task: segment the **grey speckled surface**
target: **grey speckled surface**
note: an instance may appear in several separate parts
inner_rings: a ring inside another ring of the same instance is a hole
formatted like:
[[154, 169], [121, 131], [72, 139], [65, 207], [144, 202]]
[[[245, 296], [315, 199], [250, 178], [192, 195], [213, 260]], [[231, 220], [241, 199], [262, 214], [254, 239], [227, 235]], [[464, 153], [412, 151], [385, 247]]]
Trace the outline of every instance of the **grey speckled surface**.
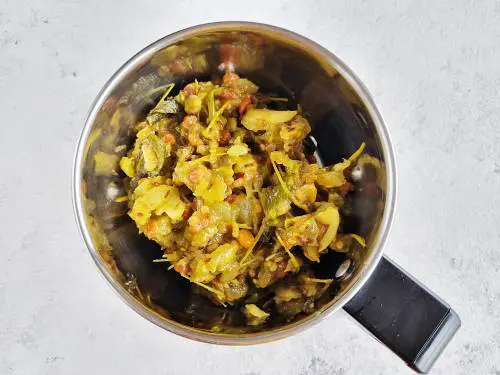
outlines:
[[246, 348], [217, 347], [191, 342], [162, 331], [133, 313], [118, 299], [96, 271], [76, 229], [70, 201], [70, 173], [74, 147], [90, 103], [104, 82], [123, 61], [147, 44], [164, 35], [190, 25], [210, 21], [230, 19], [252, 20], [276, 24], [306, 35], [335, 52], [354, 69], [370, 89], [392, 133], [398, 161], [399, 177], [398, 211], [385, 252], [452, 304], [462, 317], [463, 327], [434, 368], [434, 374], [500, 374], [500, 192], [500, 2], [491, 0], [471, 1], [319, 1], [308, 5], [303, 1], [247, 1], [231, 7], [220, 1], [135, 2], [71, 1], [54, 0], [32, 1], [1, 0], [0, 5], [0, 110], [1, 116], [0, 163], [0, 373], [5, 374], [274, 374], [406, 374], [410, 371], [387, 350], [368, 336], [342, 312], [303, 334], [277, 343]]

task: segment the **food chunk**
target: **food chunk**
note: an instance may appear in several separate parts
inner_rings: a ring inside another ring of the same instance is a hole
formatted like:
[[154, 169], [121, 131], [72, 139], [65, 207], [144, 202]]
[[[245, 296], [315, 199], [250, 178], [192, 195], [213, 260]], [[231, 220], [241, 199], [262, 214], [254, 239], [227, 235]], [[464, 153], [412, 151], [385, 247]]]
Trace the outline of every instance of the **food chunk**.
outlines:
[[[173, 83], [152, 90], [160, 99], [147, 115], [135, 125], [135, 142], [124, 156], [125, 146], [112, 153], [97, 152], [94, 157], [96, 175], [108, 175], [122, 173], [128, 192], [120, 198], [120, 202], [128, 201], [128, 214], [143, 235], [159, 244], [162, 250], [155, 262], [164, 263], [181, 277], [188, 279], [197, 293], [202, 294], [218, 305], [235, 305], [246, 319], [246, 325], [259, 327], [270, 323], [275, 312], [290, 320], [299, 314], [313, 312], [318, 300], [334, 281], [315, 277], [313, 267], [327, 251], [364, 251], [367, 241], [358, 233], [342, 233], [341, 207], [348, 192], [356, 186], [349, 176], [353, 166], [369, 164], [379, 168], [376, 160], [364, 153], [364, 144], [352, 155], [331, 166], [321, 168], [304, 151], [304, 143], [312, 127], [299, 108], [276, 109], [271, 103], [279, 101], [281, 105], [288, 100], [260, 94], [254, 83], [229, 71], [221, 79], [208, 82], [195, 81], [186, 85], [175, 96]], [[113, 127], [118, 127], [122, 109], [113, 116]]]

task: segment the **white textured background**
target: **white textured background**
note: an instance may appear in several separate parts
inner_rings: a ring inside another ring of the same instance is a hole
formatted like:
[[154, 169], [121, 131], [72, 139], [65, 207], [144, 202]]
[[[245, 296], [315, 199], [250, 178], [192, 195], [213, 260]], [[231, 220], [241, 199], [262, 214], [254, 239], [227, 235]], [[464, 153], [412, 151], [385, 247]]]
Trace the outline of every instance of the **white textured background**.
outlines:
[[249, 20], [275, 24], [303, 34], [338, 54], [370, 88], [392, 134], [398, 160], [399, 180], [398, 210], [386, 252], [450, 303], [461, 315], [463, 327], [435, 366], [433, 374], [500, 374], [500, 94], [500, 2], [491, 0], [347, 1], [251, 1], [227, 3], [220, 1], [156, 1], [0, 0], [0, 374], [253, 374], [321, 375], [326, 374], [409, 374], [405, 365], [381, 345], [368, 336], [342, 312], [303, 334], [277, 343], [245, 348], [218, 347], [191, 342], [160, 330], [134, 313], [117, 298], [98, 273], [86, 251], [74, 223], [70, 197], [70, 174], [74, 147], [90, 104], [103, 84], [122, 63], [141, 48], [160, 37], [190, 25], [217, 20]]

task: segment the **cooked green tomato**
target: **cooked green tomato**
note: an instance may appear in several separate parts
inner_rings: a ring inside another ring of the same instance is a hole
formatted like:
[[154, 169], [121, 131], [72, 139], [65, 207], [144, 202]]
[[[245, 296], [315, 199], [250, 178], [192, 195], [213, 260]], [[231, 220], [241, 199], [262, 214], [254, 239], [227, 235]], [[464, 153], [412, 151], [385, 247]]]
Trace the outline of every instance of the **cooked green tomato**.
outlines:
[[244, 306], [244, 313], [247, 319], [249, 325], [255, 326], [263, 324], [270, 314], [264, 311], [254, 304], [248, 304]]
[[242, 124], [248, 129], [252, 131], [260, 131], [265, 130], [269, 127], [278, 124], [285, 124], [289, 122], [297, 115], [297, 111], [279, 111], [264, 109], [258, 109], [252, 108], [247, 110], [245, 114], [241, 120]]
[[185, 100], [184, 104], [184, 108], [187, 114], [196, 114], [200, 111], [202, 106], [202, 102], [200, 98], [196, 95], [189, 95]]
[[321, 255], [333, 248], [344, 252], [354, 246], [359, 252], [366, 246], [364, 238], [352, 233], [338, 233], [342, 219], [338, 213], [345, 193], [351, 185], [346, 173], [363, 154], [364, 145], [349, 158], [327, 168], [321, 168], [304, 154], [303, 142], [311, 130], [309, 123], [295, 108], [283, 111], [269, 109], [270, 100], [258, 93], [258, 87], [250, 81], [228, 72], [220, 82], [192, 82], [180, 90], [176, 96], [169, 96], [174, 85], [165, 85], [154, 92], [164, 92], [160, 100], [145, 118], [137, 124], [135, 145], [118, 162], [117, 156], [101, 152], [95, 155], [95, 169], [98, 174], [116, 174], [118, 164], [126, 177], [130, 192], [119, 201], [129, 200], [129, 215], [135, 222], [140, 232], [163, 247], [165, 255], [156, 262], [164, 262], [193, 283], [199, 292], [209, 296], [214, 303], [225, 305], [241, 301], [248, 325], [256, 326], [265, 324], [273, 317], [266, 311], [270, 303], [277, 307], [267, 311], [276, 311], [287, 319], [292, 319], [301, 312], [310, 312], [332, 281], [315, 278], [310, 265], [321, 260]]

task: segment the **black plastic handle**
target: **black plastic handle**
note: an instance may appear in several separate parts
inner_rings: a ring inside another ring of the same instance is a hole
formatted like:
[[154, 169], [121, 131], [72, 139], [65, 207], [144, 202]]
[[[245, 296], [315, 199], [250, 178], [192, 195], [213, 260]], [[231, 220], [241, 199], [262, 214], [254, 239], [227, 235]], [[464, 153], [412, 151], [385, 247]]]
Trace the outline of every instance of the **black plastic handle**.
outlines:
[[360, 291], [343, 308], [378, 339], [400, 357], [413, 369], [419, 373], [427, 373], [461, 325], [460, 318], [447, 304], [386, 257], [383, 257], [373, 274]]

